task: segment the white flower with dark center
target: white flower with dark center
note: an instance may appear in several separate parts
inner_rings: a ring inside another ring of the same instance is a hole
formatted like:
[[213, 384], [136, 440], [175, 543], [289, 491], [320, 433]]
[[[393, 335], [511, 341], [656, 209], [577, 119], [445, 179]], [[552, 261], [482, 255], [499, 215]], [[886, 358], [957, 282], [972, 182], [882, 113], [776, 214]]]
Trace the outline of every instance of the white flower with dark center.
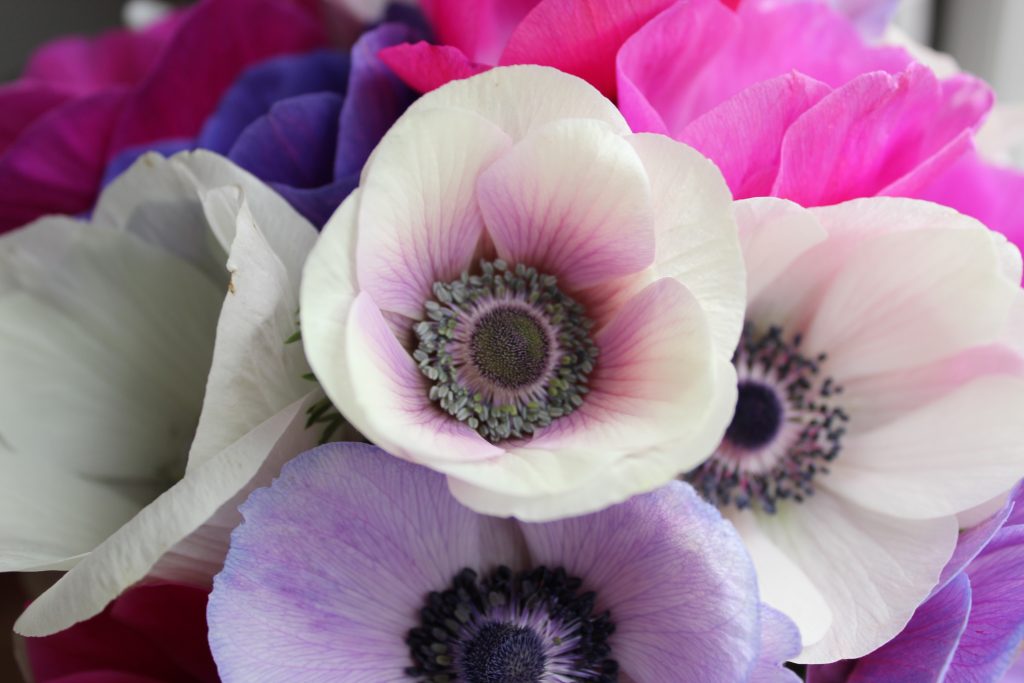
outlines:
[[735, 403], [735, 373], [729, 360], [742, 327], [744, 277], [729, 193], [716, 168], [689, 148], [659, 135], [633, 135], [613, 104], [583, 81], [550, 68], [504, 67], [441, 88], [421, 98], [387, 134], [367, 164], [359, 187], [328, 223], [304, 271], [300, 310], [303, 340], [313, 371], [336, 406], [355, 427], [390, 453], [445, 473], [454, 496], [478, 512], [547, 520], [598, 509], [656, 487], [704, 459], [720, 439]]
[[754, 558], [765, 600], [792, 616], [801, 629], [805, 648], [797, 661], [818, 663], [862, 656], [897, 635], [935, 585], [958, 537], [958, 517], [1007, 492], [1024, 473], [1023, 362], [1010, 337], [1022, 318], [1021, 255], [1004, 238], [950, 209], [912, 200], [877, 198], [807, 210], [782, 200], [758, 199], [738, 203], [738, 218], [748, 273], [749, 304], [745, 328], [734, 356], [739, 388], [735, 414], [715, 455], [684, 477], [735, 523]]

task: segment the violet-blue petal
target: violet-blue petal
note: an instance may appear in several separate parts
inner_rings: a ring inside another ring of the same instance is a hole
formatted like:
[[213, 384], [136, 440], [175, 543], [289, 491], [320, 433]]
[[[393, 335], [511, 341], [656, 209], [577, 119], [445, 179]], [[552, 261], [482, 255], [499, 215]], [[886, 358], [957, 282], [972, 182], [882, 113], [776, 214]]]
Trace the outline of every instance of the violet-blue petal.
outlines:
[[800, 633], [795, 624], [784, 614], [762, 603], [760, 617], [761, 640], [759, 653], [753, 670], [747, 683], [799, 683], [800, 677], [794, 672], [785, 668], [784, 663], [799, 654], [802, 648]]
[[686, 484], [675, 483], [594, 514], [541, 524], [520, 524], [534, 564], [564, 567], [568, 573], [584, 579], [584, 589], [596, 592], [598, 611], [609, 610], [617, 629], [610, 640], [613, 655], [625, 676], [634, 681], [692, 681], [732, 683], [747, 680], [757, 655], [760, 625], [756, 581], [751, 561], [733, 527]]
[[287, 200], [290, 205], [300, 213], [316, 227], [323, 226], [348, 195], [358, 186], [360, 174], [356, 173], [331, 182], [325, 185], [312, 188], [295, 187], [281, 183], [269, 183], [273, 188]]
[[940, 591], [919, 607], [908, 624], [898, 636], [873, 652], [857, 660], [808, 667], [806, 683], [939, 683], [946, 674], [967, 625], [972, 603], [971, 585], [966, 575], [958, 574]]
[[115, 156], [106, 166], [102, 183], [104, 187], [115, 179], [132, 165], [141, 156], [150, 151], [154, 151], [168, 158], [181, 151], [194, 148], [195, 143], [192, 139], [184, 138], [177, 138], [159, 141], [126, 149]]
[[419, 29], [403, 24], [384, 24], [362, 35], [351, 50], [351, 69], [348, 94], [341, 115], [334, 169], [335, 180], [359, 172], [383, 135], [417, 96], [379, 58], [378, 53], [386, 47], [419, 40], [424, 36]]
[[326, 184], [333, 180], [334, 147], [337, 133], [337, 122], [343, 101], [342, 96], [332, 93], [312, 93], [289, 98], [275, 103], [267, 115], [260, 117], [244, 130], [226, 156], [265, 182], [279, 183], [302, 188], [310, 188]]
[[935, 595], [955, 576], [959, 573], [980, 553], [1007, 521], [1014, 506], [1011, 500], [1005, 506], [996, 513], [981, 523], [960, 533], [952, 556], [943, 569], [939, 582], [930, 594]]
[[267, 60], [246, 70], [221, 100], [216, 110], [206, 122], [198, 137], [197, 146], [226, 155], [243, 131], [258, 118], [266, 114], [277, 101], [299, 95], [318, 92], [332, 92], [343, 96], [346, 91], [349, 69], [349, 55], [336, 51], [323, 50], [305, 54], [280, 57]]
[[965, 571], [971, 582], [973, 601], [970, 617], [947, 677], [948, 683], [978, 683], [999, 680], [1012, 664], [1024, 638], [1024, 593], [1021, 589], [1021, 579], [1024, 575], [1024, 527], [1014, 527], [1000, 531], [985, 550], [968, 565]]
[[443, 476], [397, 459], [374, 447], [361, 444], [330, 444], [306, 453], [287, 464], [271, 487], [255, 491], [241, 509], [245, 522], [234, 531], [225, 567], [215, 580], [208, 611], [211, 647], [223, 682], [285, 681], [371, 683], [406, 681], [403, 669], [412, 663], [404, 640], [409, 630], [418, 624], [420, 611], [428, 592], [445, 589], [457, 571], [467, 566], [489, 570], [498, 564], [523, 565], [513, 522], [480, 516], [461, 506], [450, 496]]

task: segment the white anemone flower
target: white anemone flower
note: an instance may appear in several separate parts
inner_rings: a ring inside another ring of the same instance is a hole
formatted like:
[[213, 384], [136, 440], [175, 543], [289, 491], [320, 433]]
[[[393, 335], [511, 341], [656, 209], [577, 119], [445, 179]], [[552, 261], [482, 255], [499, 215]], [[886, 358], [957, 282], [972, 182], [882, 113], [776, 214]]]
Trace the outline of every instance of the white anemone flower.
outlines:
[[951, 209], [916, 200], [873, 198], [807, 210], [784, 200], [756, 199], [738, 203], [738, 220], [748, 272], [749, 304], [745, 329], [734, 358], [739, 382], [736, 413], [715, 455], [685, 477], [735, 523], [755, 561], [764, 600], [790, 615], [801, 629], [804, 648], [797, 662], [820, 663], [865, 655], [898, 634], [935, 585], [958, 537], [958, 516], [1005, 493], [1024, 475], [1024, 384], [1021, 359], [1011, 338], [1021, 312], [1021, 255], [1003, 237]]
[[0, 570], [71, 569], [52, 588], [32, 603], [16, 625], [20, 634], [45, 636], [98, 613], [124, 589], [147, 577], [202, 583], [210, 581], [226, 554], [229, 533], [239, 520], [235, 508], [254, 487], [268, 483], [284, 460], [315, 444], [316, 432], [305, 429], [305, 410], [316, 395], [300, 345], [284, 343], [297, 330], [298, 280], [303, 262], [317, 236], [313, 227], [261, 182], [214, 153], [195, 152], [168, 159], [148, 154], [104, 191], [90, 220], [48, 216], [0, 239], [0, 454], [5, 474], [0, 480]]
[[595, 511], [661, 485], [706, 457], [720, 440], [735, 403], [735, 374], [730, 359], [743, 323], [744, 275], [730, 194], [717, 168], [693, 150], [662, 135], [634, 135], [614, 105], [586, 82], [551, 68], [521, 66], [498, 68], [425, 94], [386, 134], [363, 171], [360, 185], [327, 224], [303, 271], [300, 325], [309, 361], [329, 397], [353, 426], [388, 452], [444, 473], [457, 500], [479, 512], [536, 521]]

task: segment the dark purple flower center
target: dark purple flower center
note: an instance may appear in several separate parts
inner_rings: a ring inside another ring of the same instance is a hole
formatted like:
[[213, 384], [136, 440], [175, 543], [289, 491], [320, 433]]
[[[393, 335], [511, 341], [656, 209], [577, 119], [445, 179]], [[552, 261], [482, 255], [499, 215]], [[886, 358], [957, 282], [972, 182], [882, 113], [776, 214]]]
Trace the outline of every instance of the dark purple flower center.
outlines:
[[430, 383], [429, 398], [452, 417], [463, 422], [492, 442], [526, 437], [581, 406], [588, 391], [587, 382], [599, 352], [589, 335], [592, 324], [581, 305], [559, 290], [556, 278], [520, 264], [512, 269], [501, 261], [481, 262], [478, 274], [463, 273], [457, 281], [433, 284], [434, 300], [424, 302], [426, 318], [412, 327], [419, 342], [413, 356]]
[[544, 644], [539, 635], [532, 629], [499, 622], [493, 622], [482, 626], [473, 638], [464, 644], [458, 664], [468, 683], [535, 683], [545, 674], [546, 658]]
[[774, 439], [782, 425], [784, 410], [782, 403], [774, 388], [756, 381], [744, 381], [739, 383], [737, 403], [733, 418], [726, 432], [726, 439], [732, 443], [745, 448], [754, 449], [763, 447]]
[[719, 507], [734, 505], [741, 509], [756, 507], [770, 514], [776, 512], [779, 502], [785, 500], [800, 501], [813, 494], [813, 478], [828, 472], [828, 464], [839, 455], [848, 417], [841, 407], [835, 405], [835, 398], [843, 390], [829, 378], [822, 378], [819, 370], [826, 356], [807, 357], [800, 352], [800, 336], [785, 340], [780, 327], [772, 327], [759, 335], [748, 325], [734, 357], [739, 382], [736, 410], [722, 442], [710, 459], [684, 477], [708, 500]]
[[502, 566], [483, 578], [469, 568], [460, 571], [445, 591], [430, 593], [420, 614], [422, 623], [407, 635], [413, 665], [404, 670], [409, 679], [423, 683], [533, 683], [546, 680], [568, 683], [611, 683], [617, 680], [618, 665], [610, 656], [609, 638], [615, 629], [609, 613], [594, 614], [595, 593], [581, 592], [582, 581], [560, 569], [552, 570], [542, 567], [519, 573]]

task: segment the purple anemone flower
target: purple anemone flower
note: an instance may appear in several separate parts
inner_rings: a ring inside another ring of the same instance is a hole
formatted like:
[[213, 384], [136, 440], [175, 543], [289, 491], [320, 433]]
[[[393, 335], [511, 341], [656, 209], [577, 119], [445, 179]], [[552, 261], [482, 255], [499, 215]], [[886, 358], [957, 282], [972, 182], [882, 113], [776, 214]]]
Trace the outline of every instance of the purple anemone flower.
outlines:
[[759, 603], [753, 567], [733, 529], [687, 485], [679, 482], [594, 514], [548, 523], [528, 523], [479, 515], [458, 504], [448, 491], [443, 476], [362, 444], [330, 444], [294, 459], [270, 488], [257, 490], [242, 508], [246, 522], [235, 531], [224, 570], [216, 578], [208, 612], [211, 645], [223, 681], [345, 681], [349, 683], [572, 683], [621, 681], [643, 683], [691, 680], [730, 683], [798, 680], [779, 663], [799, 650], [799, 636], [789, 620]]
[[900, 634], [878, 649], [856, 660], [844, 660], [826, 665], [809, 667], [806, 681], [810, 683], [1009, 683], [1015, 680], [1009, 669], [1019, 655], [1024, 637], [1024, 593], [1020, 588], [1024, 567], [1024, 490], [1019, 489], [1014, 500], [986, 521], [960, 534], [955, 552], [943, 571], [940, 582]]

